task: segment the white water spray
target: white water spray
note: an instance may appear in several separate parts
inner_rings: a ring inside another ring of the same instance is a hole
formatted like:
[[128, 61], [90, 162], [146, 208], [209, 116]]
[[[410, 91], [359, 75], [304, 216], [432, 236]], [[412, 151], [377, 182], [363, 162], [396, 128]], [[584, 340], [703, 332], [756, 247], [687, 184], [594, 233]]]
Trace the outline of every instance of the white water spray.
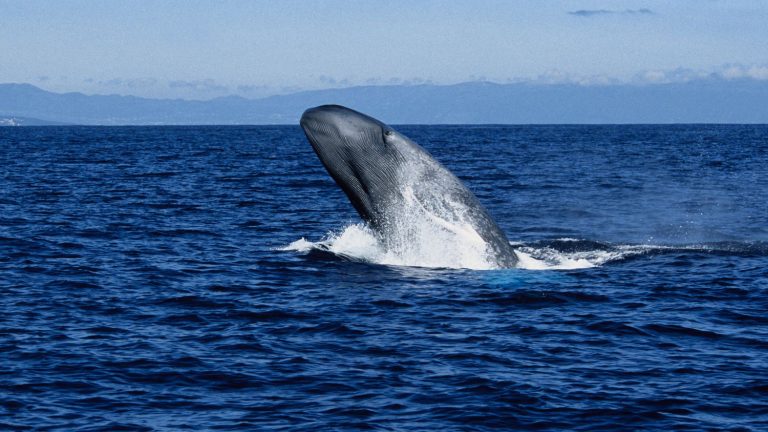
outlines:
[[[338, 233], [331, 233], [319, 242], [312, 242], [302, 238], [280, 249], [305, 253], [314, 250], [326, 251], [349, 259], [383, 265], [404, 266], [435, 268], [490, 270], [498, 268], [484, 259], [484, 250], [480, 249], [477, 244], [468, 248], [456, 243], [454, 238], [441, 237], [441, 231], [434, 231], [428, 245], [393, 250], [386, 247], [378, 240], [376, 234], [362, 223], [347, 226]], [[567, 252], [560, 251], [548, 246], [538, 247], [518, 244], [515, 251], [519, 259], [517, 268], [527, 270], [571, 270], [598, 267], [607, 263], [621, 260], [653, 251], [668, 248], [663, 246], [641, 245], [625, 245], [615, 246], [609, 250], [596, 248], [592, 250]], [[579, 242], [575, 239], [557, 239], [558, 242]]]

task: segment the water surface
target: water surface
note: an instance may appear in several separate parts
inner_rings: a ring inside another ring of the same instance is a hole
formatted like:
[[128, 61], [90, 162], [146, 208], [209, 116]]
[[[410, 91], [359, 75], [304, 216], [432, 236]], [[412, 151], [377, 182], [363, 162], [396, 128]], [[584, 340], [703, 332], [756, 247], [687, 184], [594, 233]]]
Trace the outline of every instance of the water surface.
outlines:
[[[456, 173], [478, 196], [518, 248], [542, 268], [485, 271], [379, 265], [353, 227], [360, 221], [296, 127], [77, 127], [5, 128], [0, 131], [0, 386], [0, 429], [15, 430], [475, 430], [767, 430], [768, 422], [768, 126], [677, 125], [673, 126], [408, 126], [399, 128]], [[354, 247], [335, 254], [316, 245], [336, 245], [345, 232]]]

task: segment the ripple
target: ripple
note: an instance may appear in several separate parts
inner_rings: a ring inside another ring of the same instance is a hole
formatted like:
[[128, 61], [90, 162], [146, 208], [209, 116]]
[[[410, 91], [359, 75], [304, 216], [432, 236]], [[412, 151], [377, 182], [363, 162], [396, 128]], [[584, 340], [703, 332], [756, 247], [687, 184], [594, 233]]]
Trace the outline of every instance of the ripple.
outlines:
[[650, 331], [665, 335], [680, 336], [689, 336], [710, 339], [718, 339], [723, 337], [723, 335], [711, 331], [701, 330], [684, 326], [671, 324], [649, 324], [642, 327]]

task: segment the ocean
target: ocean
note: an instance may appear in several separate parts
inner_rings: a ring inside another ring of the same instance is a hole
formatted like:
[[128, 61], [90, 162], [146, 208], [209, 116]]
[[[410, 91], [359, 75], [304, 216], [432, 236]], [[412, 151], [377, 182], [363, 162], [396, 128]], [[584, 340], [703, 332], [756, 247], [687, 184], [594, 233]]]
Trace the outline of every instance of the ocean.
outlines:
[[397, 126], [463, 180], [495, 218], [521, 256], [520, 269], [465, 268], [436, 237], [431, 255], [393, 256], [381, 247], [324, 169], [298, 126], [234, 127], [32, 127], [0, 129], [0, 430], [112, 431], [241, 430], [379, 430], [384, 431], [597, 430], [768, 430], [768, 125], [453, 126]]

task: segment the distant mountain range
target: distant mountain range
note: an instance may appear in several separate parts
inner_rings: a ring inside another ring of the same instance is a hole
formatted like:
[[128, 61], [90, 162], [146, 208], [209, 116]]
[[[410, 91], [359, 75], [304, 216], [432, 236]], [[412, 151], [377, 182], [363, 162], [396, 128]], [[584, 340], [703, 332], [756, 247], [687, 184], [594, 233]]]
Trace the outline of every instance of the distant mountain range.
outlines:
[[17, 124], [26, 125], [59, 123], [89, 125], [296, 124], [301, 114], [306, 108], [322, 104], [335, 103], [352, 107], [393, 124], [500, 124], [655, 123], [768, 123], [768, 81], [752, 80], [726, 80], [713, 78], [681, 83], [664, 84], [587, 86], [571, 84], [546, 85], [540, 84], [498, 84], [486, 82], [471, 82], [453, 85], [415, 85], [365, 86], [301, 92], [258, 99], [248, 99], [232, 96], [203, 101], [158, 99], [113, 95], [87, 95], [80, 93], [52, 93], [28, 84], [0, 84], [0, 124]]

